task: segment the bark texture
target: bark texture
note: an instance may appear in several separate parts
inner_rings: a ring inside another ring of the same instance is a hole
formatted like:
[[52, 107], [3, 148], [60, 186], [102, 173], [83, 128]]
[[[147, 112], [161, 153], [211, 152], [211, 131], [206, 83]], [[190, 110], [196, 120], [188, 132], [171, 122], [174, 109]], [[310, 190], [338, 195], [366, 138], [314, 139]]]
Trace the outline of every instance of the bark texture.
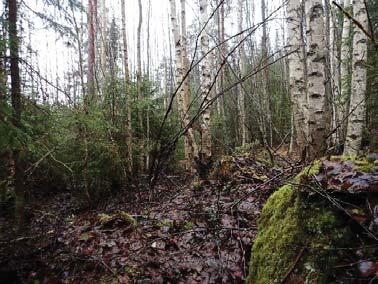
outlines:
[[[365, 103], [366, 97], [366, 77], [367, 69], [366, 71], [367, 53], [367, 37], [359, 27], [355, 27], [354, 32], [353, 43], [352, 66], [352, 72], [351, 93], [350, 104], [346, 139], [345, 143], [344, 154], [350, 155], [353, 154], [358, 154], [361, 147], [362, 133], [364, 125], [366, 107]], [[368, 20], [367, 13], [364, 1], [354, 0], [353, 3], [353, 16], [367, 31], [368, 25]]]
[[[340, 72], [338, 44], [339, 39], [338, 22], [336, 11], [332, 6], [330, 9], [330, 57], [331, 79], [331, 84], [332, 96], [331, 100], [332, 104], [332, 130], [338, 127], [338, 126], [341, 121], [338, 115], [338, 103], [337, 101], [340, 97]], [[336, 131], [332, 137], [333, 144], [340, 144], [340, 131]], [[337, 129], [340, 130], [340, 128]]]
[[325, 82], [325, 57], [324, 8], [321, 0], [307, 0], [306, 3], [307, 43], [307, 81], [308, 103], [308, 108], [309, 112], [308, 119], [309, 143], [310, 143], [309, 152], [309, 157], [314, 158], [322, 154], [326, 148], [327, 114], [326, 115], [327, 105]]
[[184, 127], [188, 128], [186, 133], [184, 137], [185, 141], [185, 150], [188, 154], [188, 159], [190, 163], [188, 166], [189, 168], [192, 163], [191, 162], [194, 158], [198, 156], [198, 150], [194, 134], [192, 127], [188, 127], [190, 121], [189, 120], [189, 106], [190, 96], [189, 79], [189, 75], [184, 81], [184, 75], [188, 72], [189, 64], [187, 53], [187, 43], [186, 20], [186, 0], [180, 0], [181, 4], [181, 38], [182, 56], [181, 60], [182, 64], [182, 78], [183, 82], [181, 91], [182, 95], [183, 111], [182, 118]]
[[192, 127], [188, 127], [189, 122], [188, 113], [189, 91], [189, 82], [187, 77], [183, 82], [184, 76], [187, 70], [186, 45], [185, 1], [181, 1], [181, 13], [182, 35], [180, 35], [178, 22], [177, 19], [176, 0], [170, 0], [170, 8], [172, 32], [175, 46], [175, 66], [176, 70], [175, 75], [175, 84], [177, 89], [180, 85], [176, 95], [178, 109], [181, 121], [181, 125], [183, 129], [187, 128], [184, 137], [185, 166], [188, 170], [191, 166], [192, 160], [198, 155], [198, 151]]
[[[201, 53], [204, 58], [201, 63], [201, 86], [202, 104], [205, 109], [203, 110], [202, 117], [201, 125], [202, 139], [201, 156], [202, 164], [209, 164], [211, 161], [212, 152], [211, 148], [212, 144], [211, 135], [211, 109], [209, 104], [211, 100], [211, 91], [210, 93], [211, 85], [210, 58], [208, 53], [209, 51], [209, 37], [207, 33], [206, 29], [204, 29], [200, 36], [201, 44]], [[208, 20], [208, 1], [204, 0], [200, 0], [200, 17], [201, 27], [205, 26]]]
[[[340, 74], [341, 86], [340, 95], [337, 99], [337, 115], [338, 123], [341, 124], [338, 132], [341, 141], [344, 141], [346, 133], [346, 128], [347, 122], [345, 118], [347, 113], [348, 107], [347, 103], [350, 96], [351, 68], [351, 55], [352, 51], [351, 44], [351, 20], [344, 15], [341, 42], [340, 65]], [[349, 12], [352, 12], [351, 0], [344, 0], [344, 9]]]
[[293, 52], [288, 57], [290, 91], [292, 103], [293, 115], [293, 133], [295, 144], [293, 147], [295, 151], [301, 154], [304, 152], [307, 143], [307, 100], [304, 62], [303, 49], [304, 44], [303, 40], [302, 17], [302, 6], [300, 0], [289, 0], [287, 8], [288, 48], [288, 52]]

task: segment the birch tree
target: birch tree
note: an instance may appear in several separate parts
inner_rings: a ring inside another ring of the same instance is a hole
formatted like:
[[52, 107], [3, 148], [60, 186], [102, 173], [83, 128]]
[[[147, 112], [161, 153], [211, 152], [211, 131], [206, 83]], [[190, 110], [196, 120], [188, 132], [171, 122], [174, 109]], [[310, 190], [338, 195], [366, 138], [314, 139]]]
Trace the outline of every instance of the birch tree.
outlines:
[[[338, 115], [338, 103], [337, 101], [340, 97], [340, 80], [339, 55], [338, 44], [339, 40], [338, 21], [336, 12], [334, 8], [330, 6], [330, 69], [331, 77], [330, 79], [332, 95], [331, 101], [332, 107], [332, 122], [331, 129], [335, 129], [340, 122]], [[333, 136], [332, 140], [334, 144], [340, 143], [340, 131], [336, 131]]]
[[[187, 42], [186, 19], [186, 0], [180, 0], [181, 4], [181, 34], [182, 56], [181, 60], [182, 62], [182, 79], [188, 71], [189, 66], [189, 62], [187, 52]], [[181, 90], [183, 98], [183, 121], [186, 128], [189, 124], [189, 104], [190, 98], [189, 75], [184, 81], [182, 85], [182, 90]], [[189, 161], [193, 161], [194, 157], [198, 156], [198, 150], [197, 145], [192, 127], [189, 127], [185, 135], [185, 146], [186, 150], [185, 150], [188, 154]]]
[[[341, 124], [338, 133], [339, 133], [340, 141], [344, 141], [346, 133], [346, 129], [347, 121], [345, 120], [348, 107], [347, 103], [350, 96], [350, 81], [351, 59], [351, 55], [352, 51], [351, 46], [351, 20], [345, 15], [343, 21], [343, 26], [341, 40], [340, 67], [340, 74], [341, 86], [340, 95], [337, 99], [337, 115], [338, 123]], [[349, 12], [351, 12], [352, 8], [350, 0], [344, 0], [344, 9]]]
[[[367, 72], [366, 68], [367, 56], [367, 38], [363, 31], [359, 27], [355, 27], [354, 31], [353, 42], [352, 67], [351, 95], [348, 122], [346, 139], [345, 143], [344, 154], [349, 155], [357, 155], [361, 147], [362, 133], [364, 125], [366, 107], [365, 103], [366, 97], [366, 78]], [[353, 0], [353, 16], [361, 25], [366, 31], [368, 27], [368, 20], [366, 8], [364, 1], [357, 0]]]
[[292, 102], [293, 116], [294, 140], [296, 143], [296, 148], [301, 155], [305, 149], [307, 142], [307, 102], [306, 85], [304, 69], [304, 63], [305, 65], [302, 49], [304, 44], [303, 40], [302, 17], [302, 6], [300, 0], [289, 0], [287, 6], [288, 51], [292, 52], [288, 57], [290, 92]]
[[307, 37], [307, 81], [308, 103], [308, 109], [309, 113], [308, 118], [308, 126], [310, 147], [309, 150], [309, 157], [312, 158], [316, 157], [322, 153], [325, 149], [326, 143], [326, 132], [327, 128], [326, 109], [327, 102], [325, 84], [325, 48], [324, 25], [324, 8], [321, 0], [308, 0], [305, 2], [306, 8]]
[[[176, 96], [178, 109], [181, 121], [182, 128], [186, 128], [189, 123], [188, 113], [189, 91], [189, 83], [187, 77], [183, 83], [184, 76], [188, 68], [187, 63], [186, 46], [187, 42], [186, 38], [185, 1], [181, 1], [181, 23], [182, 35], [180, 35], [177, 17], [176, 0], [170, 0], [171, 25], [175, 49], [175, 66], [176, 70], [175, 75], [175, 84], [177, 88], [181, 84]], [[198, 151], [192, 127], [189, 127], [184, 136], [184, 148], [186, 164], [186, 168], [189, 169], [193, 158], [198, 155]]]
[[[138, 0], [139, 16], [138, 26], [137, 31], [137, 97], [139, 102], [142, 98], [142, 69], [141, 48], [141, 41], [142, 25], [143, 21], [142, 4], [141, 0]], [[138, 119], [141, 136], [141, 140], [143, 140], [143, 128], [142, 109], [138, 109]], [[140, 167], [143, 172], [144, 169], [144, 143], [141, 141]]]
[[[210, 163], [212, 155], [211, 146], [211, 110], [209, 104], [211, 100], [210, 89], [211, 89], [210, 60], [208, 55], [209, 47], [209, 37], [205, 28], [202, 32], [200, 36], [201, 44], [201, 52], [203, 59], [201, 62], [201, 84], [202, 106], [206, 109], [204, 109], [202, 114], [201, 129], [202, 138], [201, 153], [201, 160], [202, 164], [206, 165]], [[207, 24], [208, 18], [208, 0], [200, 0], [200, 26], [203, 27]]]

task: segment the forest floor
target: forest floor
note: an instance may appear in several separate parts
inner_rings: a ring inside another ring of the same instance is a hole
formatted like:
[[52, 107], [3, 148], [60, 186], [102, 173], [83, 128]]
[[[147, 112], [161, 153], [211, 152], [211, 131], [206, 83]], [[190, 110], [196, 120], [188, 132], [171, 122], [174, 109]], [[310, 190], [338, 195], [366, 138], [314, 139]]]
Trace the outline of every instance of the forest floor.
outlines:
[[247, 273], [251, 245], [257, 231], [256, 223], [263, 205], [270, 194], [297, 172], [294, 167], [269, 167], [249, 156], [240, 156], [219, 162], [218, 168], [209, 181], [198, 186], [193, 186], [192, 181], [173, 176], [162, 176], [160, 183], [155, 188], [153, 194], [142, 183], [135, 190], [119, 194], [106, 203], [92, 210], [81, 210], [76, 198], [69, 193], [62, 193], [38, 199], [38, 203], [30, 205], [30, 219], [25, 230], [16, 234], [9, 228], [13, 227], [10, 218], [0, 217], [0, 283], [243, 283]]

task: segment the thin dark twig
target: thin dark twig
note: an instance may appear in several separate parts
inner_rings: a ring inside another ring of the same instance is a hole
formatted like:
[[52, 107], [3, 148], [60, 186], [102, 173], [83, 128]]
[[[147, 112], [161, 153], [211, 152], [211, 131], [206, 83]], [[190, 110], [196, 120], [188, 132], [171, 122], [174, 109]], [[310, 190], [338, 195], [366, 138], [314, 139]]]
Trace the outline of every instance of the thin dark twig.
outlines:
[[295, 268], [298, 263], [300, 259], [303, 255], [306, 249], [306, 247], [302, 247], [298, 254], [297, 255], [292, 265], [287, 272], [281, 282], [281, 284], [287, 283], [287, 281]]

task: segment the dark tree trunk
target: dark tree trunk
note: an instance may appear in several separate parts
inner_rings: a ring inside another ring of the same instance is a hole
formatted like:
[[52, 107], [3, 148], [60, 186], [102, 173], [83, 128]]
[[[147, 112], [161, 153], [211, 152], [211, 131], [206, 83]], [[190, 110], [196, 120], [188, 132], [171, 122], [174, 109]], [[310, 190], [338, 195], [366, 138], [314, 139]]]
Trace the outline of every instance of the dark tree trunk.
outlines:
[[[10, 62], [11, 80], [11, 100], [13, 111], [12, 121], [15, 127], [20, 128], [21, 126], [21, 113], [22, 109], [21, 104], [20, 72], [19, 65], [19, 41], [17, 33], [17, 28], [18, 4], [16, 0], [8, 0], [9, 18], [8, 17], [9, 31]], [[22, 163], [20, 159], [20, 149], [13, 149], [13, 158], [14, 162], [13, 173], [15, 192], [16, 196], [15, 213], [19, 225], [22, 225], [24, 221], [24, 204], [25, 194], [23, 182], [23, 170]]]

